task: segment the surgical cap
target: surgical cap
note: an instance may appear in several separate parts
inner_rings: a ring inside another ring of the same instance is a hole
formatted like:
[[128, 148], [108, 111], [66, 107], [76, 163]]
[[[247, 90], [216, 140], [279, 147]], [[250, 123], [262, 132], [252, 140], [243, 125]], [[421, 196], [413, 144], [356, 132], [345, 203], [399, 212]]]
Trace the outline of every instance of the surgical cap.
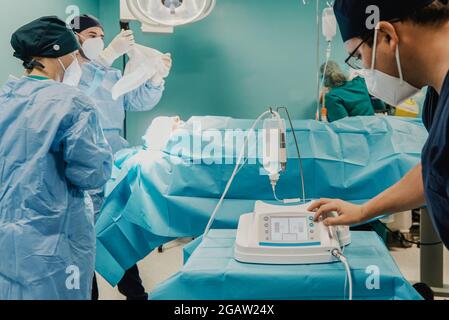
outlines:
[[83, 32], [85, 30], [94, 27], [99, 27], [102, 29], [104, 29], [101, 23], [98, 18], [95, 17], [90, 15], [84, 14], [73, 19], [70, 24], [71, 25], [73, 30], [77, 33]]
[[379, 9], [380, 19], [379, 21], [389, 21], [403, 18], [417, 10], [424, 8], [434, 2], [434, 0], [336, 0], [334, 6], [335, 13], [344, 42], [353, 38], [362, 37], [370, 31], [374, 29], [368, 22], [373, 13], [368, 7], [375, 6]]
[[23, 64], [26, 69], [32, 69], [36, 66], [44, 67], [40, 63], [34, 60], [33, 57], [59, 58], [75, 51], [79, 49], [79, 44], [72, 30], [66, 24], [66, 23], [55, 16], [45, 16], [21, 27], [12, 35], [11, 44], [15, 51], [14, 56], [23, 61]]

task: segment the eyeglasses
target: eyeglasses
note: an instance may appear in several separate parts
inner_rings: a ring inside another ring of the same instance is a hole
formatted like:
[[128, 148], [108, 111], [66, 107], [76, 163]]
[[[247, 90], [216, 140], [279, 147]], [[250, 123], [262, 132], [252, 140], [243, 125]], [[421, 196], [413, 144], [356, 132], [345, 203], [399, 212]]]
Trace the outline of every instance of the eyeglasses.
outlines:
[[364, 68], [363, 63], [360, 57], [360, 55], [356, 55], [356, 54], [363, 44], [364, 44], [372, 38], [372, 34], [367, 34], [363, 39], [360, 44], [356, 47], [345, 61], [346, 64], [353, 69], [358, 70], [360, 70]]
[[[368, 33], [363, 37], [361, 42], [349, 56], [345, 61], [345, 63], [355, 70], [359, 70], [364, 69], [363, 63], [360, 57], [360, 55], [356, 56], [357, 51], [359, 50], [361, 46], [367, 42], [372, 39], [374, 40], [374, 34], [372, 33]], [[393, 24], [399, 22], [400, 22], [404, 20], [399, 18], [395, 18], [393, 19], [387, 20], [388, 22]]]

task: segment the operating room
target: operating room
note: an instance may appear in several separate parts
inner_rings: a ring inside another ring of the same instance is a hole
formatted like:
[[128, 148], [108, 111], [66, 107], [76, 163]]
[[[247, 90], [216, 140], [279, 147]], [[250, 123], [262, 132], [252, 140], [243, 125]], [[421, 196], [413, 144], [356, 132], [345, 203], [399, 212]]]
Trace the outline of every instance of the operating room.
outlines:
[[[439, 41], [449, 34], [449, 5], [447, 0], [375, 1], [339, 0], [5, 0], [0, 21], [0, 161], [0, 300], [153, 300], [191, 301], [262, 300], [447, 300], [449, 296], [449, 126], [447, 102], [449, 89], [449, 46]], [[426, 34], [430, 54], [415, 48]], [[440, 20], [432, 24], [425, 19], [432, 14]], [[431, 73], [429, 59], [437, 60]]]

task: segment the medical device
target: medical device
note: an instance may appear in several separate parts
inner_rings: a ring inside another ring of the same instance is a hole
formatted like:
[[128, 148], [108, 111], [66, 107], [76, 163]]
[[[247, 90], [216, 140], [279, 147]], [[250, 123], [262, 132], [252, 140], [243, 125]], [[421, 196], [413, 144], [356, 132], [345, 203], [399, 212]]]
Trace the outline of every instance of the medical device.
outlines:
[[340, 251], [344, 247], [350, 244], [351, 238], [348, 227], [327, 227], [321, 222], [314, 222], [314, 212], [307, 211], [307, 207], [312, 204], [294, 205], [272, 205], [258, 201], [255, 205], [254, 212], [240, 216], [235, 247], [235, 257], [239, 262], [262, 264], [309, 264], [337, 262], [338, 258], [334, 255], [334, 250]]
[[263, 166], [269, 177], [274, 193], [275, 194], [275, 189], [280, 177], [280, 173], [286, 171], [287, 161], [286, 138], [286, 130], [285, 123], [277, 112], [272, 111], [272, 118], [264, 120], [263, 151]]
[[[254, 212], [240, 216], [235, 247], [235, 259], [241, 262], [261, 264], [297, 264], [330, 263], [340, 260], [345, 266], [346, 273], [349, 280], [349, 299], [352, 300], [352, 280], [348, 262], [341, 249], [350, 244], [351, 239], [348, 227], [326, 227], [320, 220], [317, 224], [314, 220], [314, 213], [306, 210], [310, 204], [275, 206], [256, 201]], [[279, 178], [280, 168], [285, 167], [287, 162], [286, 149], [286, 132], [285, 125], [279, 114], [271, 108], [256, 119], [250, 131], [251, 133], [264, 118], [271, 116], [264, 124], [264, 129], [275, 130], [275, 139], [265, 131], [264, 141], [266, 150], [275, 151], [278, 147], [285, 150], [281, 152], [279, 158], [268, 156], [264, 160], [264, 167], [268, 171], [273, 189], [274, 197], [279, 201], [276, 195], [275, 188]], [[219, 201], [216, 206], [206, 227], [203, 237], [207, 236], [229, 190], [237, 174], [245, 163], [243, 159], [248, 142], [247, 136], [232, 174]], [[301, 164], [302, 187], [305, 196], [304, 183]], [[297, 140], [291, 120], [289, 117], [296, 144]], [[281, 163], [279, 167], [272, 163], [278, 161]], [[297, 146], [299, 158], [300, 157], [298, 144]]]
[[257, 201], [253, 212], [240, 216], [234, 252], [234, 256], [236, 260], [244, 263], [261, 264], [290, 265], [331, 263], [340, 261], [344, 264], [349, 285], [349, 299], [352, 300], [352, 279], [348, 262], [343, 254], [343, 248], [351, 244], [351, 238], [349, 227], [326, 227], [322, 221], [314, 222], [315, 212], [306, 211], [309, 204], [287, 206], [272, 205]]
[[[263, 165], [268, 174], [273, 191], [274, 198], [278, 201], [283, 202], [276, 196], [276, 186], [279, 180], [281, 171], [285, 171], [287, 164], [287, 147], [285, 123], [278, 112], [283, 109], [287, 114], [294, 139], [299, 159], [302, 191], [302, 201], [306, 202], [306, 197], [302, 162], [297, 138], [287, 107], [279, 107], [276, 112], [271, 106], [269, 110], [261, 114], [255, 121], [249, 132], [254, 132], [259, 123], [266, 118], [269, 119], [264, 122], [265, 133], [263, 140], [264, 144]], [[248, 134], [245, 139], [239, 155], [234, 169], [222, 195], [219, 200], [210, 218], [203, 235], [207, 235], [210, 230], [218, 212], [221, 207], [234, 180], [241, 168], [245, 165], [244, 156], [248, 143]], [[274, 131], [274, 137], [269, 133]]]
[[172, 33], [175, 27], [199, 21], [207, 17], [213, 10], [217, 0], [121, 0], [120, 6], [121, 10], [121, 21], [131, 21], [136, 20], [142, 22], [142, 30], [146, 32]]
[[[233, 172], [226, 186], [224, 191], [213, 212], [210, 218], [205, 230], [204, 235], [207, 235], [210, 230], [218, 212], [222, 205], [225, 198], [236, 176], [241, 168], [245, 165], [244, 158], [245, 151], [247, 147], [248, 143], [248, 134], [245, 138], [244, 143], [242, 147], [239, 155]], [[261, 114], [256, 120], [253, 125], [248, 132], [254, 132], [259, 123], [264, 119], [269, 116], [276, 118], [278, 120], [278, 124], [282, 122], [280, 115], [271, 108], [269, 110]], [[273, 176], [272, 186], [275, 177]], [[275, 191], [275, 187], [273, 187], [273, 191]], [[277, 184], [277, 180], [280, 178], [277, 178], [276, 182]], [[285, 159], [286, 162], [286, 156]]]

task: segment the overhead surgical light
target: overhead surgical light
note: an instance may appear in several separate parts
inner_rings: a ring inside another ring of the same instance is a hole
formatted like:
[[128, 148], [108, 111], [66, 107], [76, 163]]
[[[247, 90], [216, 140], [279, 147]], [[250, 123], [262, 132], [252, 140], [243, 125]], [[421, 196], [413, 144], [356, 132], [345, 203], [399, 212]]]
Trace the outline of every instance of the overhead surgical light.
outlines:
[[180, 7], [183, 3], [183, 0], [162, 0], [162, 2], [164, 5], [166, 7], [170, 9], [170, 12], [172, 15], [176, 14], [176, 9]]
[[217, 0], [126, 0], [127, 6], [129, 10], [135, 18], [144, 24], [153, 25], [158, 25], [168, 27], [173, 27], [187, 24], [202, 20], [210, 14], [215, 6]]

